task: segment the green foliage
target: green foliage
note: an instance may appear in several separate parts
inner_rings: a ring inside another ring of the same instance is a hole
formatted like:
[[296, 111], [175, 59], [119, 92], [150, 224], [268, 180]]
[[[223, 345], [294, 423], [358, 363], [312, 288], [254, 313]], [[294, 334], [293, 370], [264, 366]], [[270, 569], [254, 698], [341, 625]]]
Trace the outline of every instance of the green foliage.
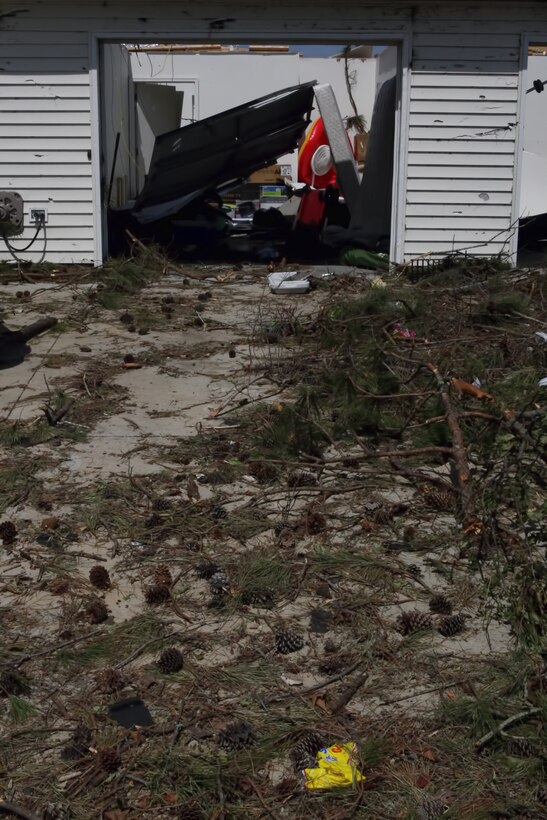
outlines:
[[26, 458], [22, 455], [18, 457], [14, 456], [14, 462], [5, 462], [3, 467], [0, 471], [0, 514], [3, 514], [8, 507], [18, 499], [21, 495], [30, 493], [37, 485], [35, 474], [39, 468], [38, 464], [29, 458]]
[[8, 447], [28, 447], [45, 442], [50, 438], [50, 434], [47, 423], [43, 422], [31, 426], [22, 424], [16, 422], [11, 424], [4, 424], [0, 425], [0, 443]]
[[420, 448], [420, 447], [451, 446], [452, 441], [449, 427], [447, 423], [439, 421], [434, 423], [422, 426], [414, 431], [412, 436], [413, 446]]
[[521, 316], [529, 311], [530, 307], [530, 301], [528, 296], [518, 291], [508, 290], [503, 290], [498, 292], [490, 293], [487, 298], [482, 301], [478, 307], [475, 317], [477, 322], [487, 325], [497, 325], [505, 323], [509, 320], [513, 320], [522, 321]]
[[389, 289], [385, 288], [370, 288], [364, 295], [357, 299], [349, 300], [340, 303], [331, 309], [327, 317], [335, 324], [342, 322], [354, 321], [362, 317], [372, 316], [385, 314], [389, 315], [393, 315], [393, 295]]
[[529, 309], [530, 301], [526, 295], [516, 291], [503, 291], [491, 294], [488, 304], [488, 310], [493, 313], [503, 314], [506, 315], [516, 313], [524, 313]]
[[138, 247], [133, 256], [110, 258], [101, 269], [99, 284], [97, 288], [97, 303], [107, 309], [117, 309], [125, 303], [128, 297], [158, 278], [164, 273], [168, 265], [168, 260], [163, 250], [152, 245], [145, 248]]
[[59, 659], [65, 665], [71, 667], [83, 667], [93, 665], [98, 661], [108, 657], [109, 653], [109, 648], [106, 643], [98, 641], [81, 649], [71, 650], [66, 650], [59, 653]]
[[8, 712], [10, 717], [14, 723], [19, 724], [23, 723], [27, 721], [36, 714], [36, 710], [26, 699], [13, 695], [9, 697], [8, 704]]
[[61, 424], [57, 426], [50, 426], [44, 418], [36, 423], [27, 425], [19, 423], [0, 425], [0, 443], [7, 447], [14, 448], [20, 447], [27, 448], [42, 444], [55, 439], [60, 439], [76, 441], [84, 439], [88, 433], [85, 428], [77, 425], [71, 426]]
[[391, 752], [390, 744], [383, 738], [375, 736], [367, 738], [359, 744], [359, 755], [364, 764], [365, 769], [377, 766], [388, 757]]
[[265, 430], [260, 435], [259, 443], [273, 456], [294, 455], [301, 453], [317, 456], [321, 455], [326, 440], [324, 434], [315, 421], [319, 416], [319, 408], [315, 394], [310, 389], [303, 389], [295, 405], [288, 405], [279, 412], [270, 417]]
[[286, 593], [290, 584], [291, 574], [291, 566], [287, 562], [266, 553], [253, 553], [243, 559], [239, 565], [238, 582], [238, 587], [241, 593], [270, 590], [274, 593], [277, 589]]
[[513, 370], [509, 373], [492, 387], [492, 391], [501, 406], [515, 410], [525, 409], [532, 403], [539, 393], [537, 371], [531, 367], [524, 368]]
[[537, 560], [532, 560], [512, 566], [502, 565], [491, 583], [491, 600], [497, 617], [508, 621], [519, 644], [533, 651], [544, 651], [547, 647], [547, 619], [545, 614], [547, 610], [547, 568], [544, 562]]
[[464, 728], [469, 739], [476, 740], [487, 732], [496, 728], [498, 724], [500, 711], [506, 709], [506, 705], [502, 699], [487, 689], [475, 697], [460, 697], [455, 700], [444, 697], [441, 701], [437, 713], [437, 717], [442, 724]]

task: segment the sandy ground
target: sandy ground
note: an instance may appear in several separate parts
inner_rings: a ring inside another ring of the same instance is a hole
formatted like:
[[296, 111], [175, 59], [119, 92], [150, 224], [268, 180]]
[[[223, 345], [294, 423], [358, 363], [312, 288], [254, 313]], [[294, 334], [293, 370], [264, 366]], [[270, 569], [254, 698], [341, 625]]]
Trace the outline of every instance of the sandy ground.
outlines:
[[[384, 503], [410, 505], [405, 520], [369, 535], [360, 522], [371, 487], [330, 497], [324, 507], [329, 529], [321, 534], [301, 533], [294, 545], [278, 547], [275, 521], [291, 494], [283, 483], [267, 490], [246, 470], [224, 484], [201, 483], [197, 505], [206, 516], [210, 499], [220, 501], [231, 517], [258, 496], [269, 521], [248, 537], [219, 536], [213, 531], [203, 538], [201, 550], [224, 566], [243, 566], [259, 550], [278, 550], [282, 560], [292, 562], [298, 594], [282, 595], [273, 614], [249, 606], [223, 615], [208, 607], [208, 580], [197, 578], [193, 553], [180, 554], [180, 543], [196, 539], [195, 532], [170, 532], [149, 546], [142, 523], [156, 494], [176, 505], [191, 504], [190, 481], [210, 468], [197, 457], [190, 440], [213, 441], [219, 430], [229, 449], [235, 409], [262, 399], [271, 405], [280, 399], [279, 387], [270, 374], [283, 362], [283, 348], [263, 341], [272, 323], [311, 314], [326, 297], [324, 291], [284, 298], [267, 292], [264, 270], [242, 270], [226, 281], [188, 281], [174, 274], [147, 288], [126, 308], [106, 311], [89, 298], [96, 285], [44, 282], [23, 285], [30, 296], [19, 298], [20, 284], [0, 285], [5, 323], [14, 330], [44, 315], [57, 316], [60, 325], [30, 342], [32, 351], [20, 366], [0, 371], [2, 429], [25, 431], [29, 436], [44, 419], [44, 405], [54, 403], [57, 390], [76, 403], [47, 440], [17, 447], [5, 439], [0, 452], [4, 469], [30, 471], [28, 482], [4, 488], [3, 521], [12, 521], [20, 533], [15, 543], [0, 549], [0, 587], [4, 655], [33, 654], [98, 629], [102, 633], [138, 622], [148, 611], [143, 593], [156, 563], [168, 563], [176, 579], [176, 608], [161, 624], [180, 637], [191, 660], [191, 678], [178, 683], [187, 698], [196, 684], [213, 705], [210, 726], [214, 733], [230, 715], [238, 714], [248, 695], [222, 672], [252, 656], [277, 667], [275, 684], [284, 699], [326, 681], [317, 664], [330, 653], [342, 654], [347, 647], [343, 611], [358, 597], [363, 628], [382, 631], [387, 654], [369, 667], [367, 685], [347, 706], [344, 731], [364, 735], [368, 721], [383, 716], [404, 720], [431, 714], [438, 704], [440, 690], [457, 687], [463, 674], [508, 650], [508, 628], [493, 621], [486, 631], [472, 584], [454, 568], [449, 536], [455, 525], [451, 514], [423, 514], [407, 484], [395, 480], [379, 482], [375, 495]], [[58, 730], [63, 744], [71, 727], [106, 705], [84, 708], [81, 698], [92, 697], [95, 662], [65, 679], [58, 664], [48, 668], [31, 659], [32, 694], [29, 700], [42, 716], [32, 724]], [[337, 543], [351, 554], [373, 554], [379, 544], [400, 536], [403, 525], [418, 524], [435, 547], [415, 553], [397, 553], [393, 566], [407, 578], [406, 566], [419, 565], [420, 581], [388, 588], [384, 599], [359, 563], [345, 576], [325, 564], [311, 572], [316, 551]], [[397, 655], [401, 637], [385, 630], [403, 610], [426, 609], [429, 595], [445, 591], [468, 616], [467, 631], [449, 640], [435, 633], [420, 648], [420, 661], [408, 654]], [[5, 772], [4, 795], [15, 802], [72, 803], [75, 817], [100, 817], [79, 792], [74, 796], [55, 750], [51, 784], [35, 783], [13, 746], [18, 772]], [[145, 694], [158, 725], [177, 712], [173, 701], [149, 687], [158, 644], [152, 644], [124, 666], [134, 683], [124, 694]], [[140, 521], [137, 530], [100, 521], [106, 509], [94, 510], [98, 489], [110, 484], [127, 487], [135, 479], [148, 491], [126, 515]], [[305, 649], [274, 661], [271, 655], [272, 632], [278, 623], [301, 628], [307, 636]], [[97, 594], [108, 608], [108, 621], [95, 626], [82, 622], [82, 605]], [[113, 585], [103, 593], [92, 590], [88, 571], [99, 563], [109, 571]], [[264, 764], [261, 781], [277, 787], [287, 773], [286, 760]], [[328, 608], [332, 622], [324, 635], [310, 631], [310, 611]], [[319, 492], [292, 494], [289, 511], [295, 521]], [[52, 752], [26, 749], [27, 762], [42, 770]], [[165, 817], [174, 815], [158, 806], [119, 817]], [[127, 799], [134, 806], [150, 789], [134, 783]], [[121, 319], [124, 312], [135, 313], [135, 333]], [[361, 600], [368, 583], [374, 615]], [[67, 590], [58, 595], [51, 585], [68, 578]], [[185, 740], [190, 749], [205, 742], [198, 734]], [[113, 731], [94, 716], [99, 735]], [[130, 355], [141, 367], [124, 368], [124, 358]], [[132, 655], [123, 641], [117, 661]], [[5, 726], [9, 744], [14, 744], [14, 726]], [[443, 576], [430, 558], [449, 568]], [[364, 475], [357, 473], [347, 484], [358, 484]], [[129, 645], [134, 650], [154, 632]], [[137, 772], [148, 782], [143, 762]], [[54, 540], [36, 542], [44, 533]], [[278, 816], [314, 816], [297, 812]]]

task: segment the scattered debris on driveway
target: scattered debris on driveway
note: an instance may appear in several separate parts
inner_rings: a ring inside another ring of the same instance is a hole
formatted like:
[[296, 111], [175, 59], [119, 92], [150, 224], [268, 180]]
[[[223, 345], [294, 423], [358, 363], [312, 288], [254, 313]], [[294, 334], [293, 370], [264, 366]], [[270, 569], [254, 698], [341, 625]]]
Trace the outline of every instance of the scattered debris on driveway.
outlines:
[[[178, 818], [337, 818], [544, 817], [545, 811], [546, 608], [545, 390], [537, 386], [545, 371], [545, 272], [507, 269], [499, 260], [452, 259], [436, 267], [382, 271], [382, 281], [358, 271], [294, 265], [299, 278], [315, 284], [306, 294], [270, 293], [267, 265], [177, 265], [153, 248], [136, 245], [132, 258], [110, 260], [101, 271], [58, 268], [28, 271], [29, 300], [20, 300], [18, 270], [0, 271], [2, 321], [16, 329], [55, 313], [59, 323], [36, 341], [19, 367], [1, 371], [2, 413], [0, 424], [0, 769], [2, 810], [22, 817], [135, 820]], [[335, 748], [351, 753], [343, 788], [306, 788], [302, 774]]]

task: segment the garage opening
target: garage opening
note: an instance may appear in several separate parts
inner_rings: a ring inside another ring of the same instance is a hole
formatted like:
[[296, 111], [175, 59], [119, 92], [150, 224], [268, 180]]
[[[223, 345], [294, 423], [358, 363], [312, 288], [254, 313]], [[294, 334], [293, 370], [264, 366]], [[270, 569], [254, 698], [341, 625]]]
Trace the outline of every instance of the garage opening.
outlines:
[[393, 257], [396, 242], [398, 174], [398, 114], [401, 109], [402, 61], [400, 44], [256, 45], [196, 44], [100, 43], [101, 197], [104, 256], [124, 253], [132, 239], [161, 244], [174, 259], [253, 261], [309, 261], [315, 258], [338, 261], [348, 249]]

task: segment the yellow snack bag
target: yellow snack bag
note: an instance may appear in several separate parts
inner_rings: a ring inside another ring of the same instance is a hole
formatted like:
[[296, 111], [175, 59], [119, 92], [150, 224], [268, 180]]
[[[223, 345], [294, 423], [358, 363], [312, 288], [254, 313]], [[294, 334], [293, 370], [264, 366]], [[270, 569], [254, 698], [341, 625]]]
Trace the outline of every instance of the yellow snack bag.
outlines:
[[365, 778], [357, 768], [354, 759], [357, 750], [354, 742], [343, 744], [337, 744], [319, 751], [317, 755], [318, 764], [316, 768], [304, 768], [305, 786], [309, 789], [324, 789], [351, 786]]

